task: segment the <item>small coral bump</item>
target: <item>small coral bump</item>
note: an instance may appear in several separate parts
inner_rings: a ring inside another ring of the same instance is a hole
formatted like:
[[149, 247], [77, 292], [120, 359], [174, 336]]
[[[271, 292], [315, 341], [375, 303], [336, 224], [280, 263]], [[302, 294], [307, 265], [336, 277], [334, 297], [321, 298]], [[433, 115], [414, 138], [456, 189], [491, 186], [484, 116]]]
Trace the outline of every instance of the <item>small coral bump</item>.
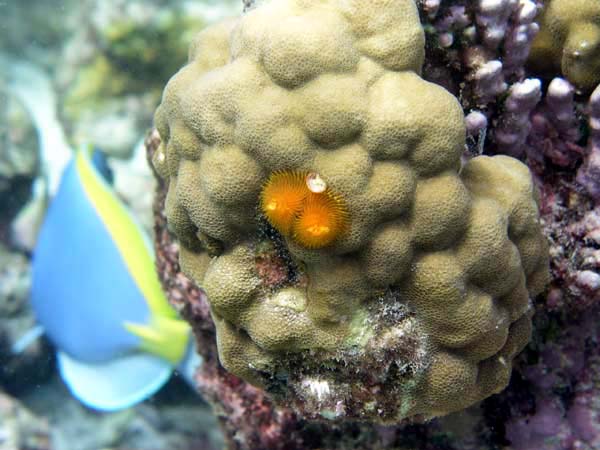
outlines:
[[276, 171], [271, 174], [263, 187], [260, 198], [261, 210], [266, 217], [270, 224], [284, 235], [289, 235], [291, 228], [293, 222], [301, 208], [305, 199], [310, 192], [307, 187], [306, 182], [306, 174], [298, 171]]
[[307, 197], [300, 212], [294, 221], [292, 228], [292, 237], [299, 244], [307, 248], [313, 249], [326, 247], [334, 242], [347, 229], [349, 220], [347, 210], [343, 199], [337, 194], [328, 189], [321, 193], [315, 193], [311, 192]]

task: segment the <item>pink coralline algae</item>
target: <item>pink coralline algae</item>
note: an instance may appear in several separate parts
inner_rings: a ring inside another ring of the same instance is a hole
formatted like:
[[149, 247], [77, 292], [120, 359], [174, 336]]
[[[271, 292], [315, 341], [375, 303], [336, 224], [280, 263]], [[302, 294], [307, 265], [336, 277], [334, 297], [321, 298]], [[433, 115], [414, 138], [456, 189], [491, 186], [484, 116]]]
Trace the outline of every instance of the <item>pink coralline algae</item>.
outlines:
[[558, 166], [566, 168], [571, 168], [582, 159], [584, 150], [578, 143], [581, 138], [581, 134], [574, 99], [574, 88], [569, 82], [561, 78], [555, 78], [550, 82], [544, 99], [530, 117], [532, 131], [529, 136], [524, 150], [527, 154], [532, 164], [544, 165], [546, 161]]
[[499, 152], [518, 157], [522, 155], [522, 149], [532, 128], [530, 120], [530, 114], [538, 103], [541, 97], [541, 83], [539, 79], [533, 78], [518, 82], [512, 85], [504, 104], [504, 112], [501, 117], [496, 128], [494, 136], [496, 143]]
[[556, 338], [540, 345], [537, 363], [525, 367], [523, 373], [530, 383], [536, 398], [535, 411], [529, 414], [514, 417], [506, 424], [506, 436], [511, 443], [514, 450], [545, 449], [550, 450], [573, 449], [596, 449], [600, 447], [600, 348], [598, 347], [600, 335], [596, 321], [590, 315], [585, 318], [574, 322]]
[[584, 163], [579, 170], [577, 176], [577, 182], [584, 186], [587, 191], [596, 201], [600, 201], [600, 85], [592, 92], [589, 102], [589, 141], [586, 159]]
[[[542, 199], [542, 218], [551, 246], [551, 267], [553, 274], [553, 282], [547, 298], [547, 306], [550, 311], [574, 310], [582, 312], [597, 304], [600, 294], [600, 208], [598, 192], [598, 178], [593, 175], [599, 170], [595, 159], [598, 153], [599, 133], [594, 127], [598, 123], [593, 111], [597, 112], [600, 89], [596, 89], [590, 100], [574, 101], [571, 85], [561, 79], [554, 79], [550, 85], [544, 101], [531, 116], [532, 130], [528, 138], [526, 157], [530, 166], [537, 175]], [[588, 135], [587, 142], [583, 137], [586, 130]], [[560, 81], [558, 88], [550, 89]]]
[[[488, 117], [492, 117], [497, 105], [496, 98], [507, 93], [511, 86], [525, 78], [524, 64], [527, 58], [531, 44], [539, 28], [535, 20], [541, 8], [541, 3], [533, 0], [492, 0], [460, 1], [438, 2], [428, 1], [423, 5], [426, 29], [429, 33], [432, 58], [426, 60], [429, 65], [425, 71], [425, 76], [439, 82], [457, 95], [467, 109], [478, 109], [484, 111]], [[442, 82], [443, 75], [449, 75], [457, 83]]]

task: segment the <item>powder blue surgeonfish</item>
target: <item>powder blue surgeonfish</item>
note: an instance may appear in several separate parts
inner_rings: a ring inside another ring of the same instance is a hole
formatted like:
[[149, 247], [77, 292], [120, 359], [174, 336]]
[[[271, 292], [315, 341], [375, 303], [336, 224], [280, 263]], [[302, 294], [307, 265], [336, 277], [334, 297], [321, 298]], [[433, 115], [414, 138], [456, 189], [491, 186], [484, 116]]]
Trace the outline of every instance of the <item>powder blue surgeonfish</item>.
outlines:
[[114, 193], [102, 174], [104, 161], [97, 151], [92, 159], [92, 149], [80, 149], [65, 169], [57, 192], [49, 208], [39, 235], [33, 257], [31, 303], [38, 321], [57, 349], [57, 359], [61, 376], [75, 396], [88, 406], [101, 410], [116, 410], [130, 406], [151, 395], [167, 381], [173, 369], [186, 361], [191, 352], [189, 327], [168, 304], [155, 272], [152, 249], [143, 231]]

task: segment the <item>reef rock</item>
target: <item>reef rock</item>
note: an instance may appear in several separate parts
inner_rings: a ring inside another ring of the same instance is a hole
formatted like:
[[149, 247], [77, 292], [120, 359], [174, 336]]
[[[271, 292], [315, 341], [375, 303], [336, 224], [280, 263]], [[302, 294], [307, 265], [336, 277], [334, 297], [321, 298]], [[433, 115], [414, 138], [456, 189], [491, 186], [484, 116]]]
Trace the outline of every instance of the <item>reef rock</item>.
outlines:
[[51, 450], [51, 435], [48, 424], [46, 421], [36, 416], [20, 403], [20, 402], [0, 391], [0, 447], [4, 450], [17, 450], [21, 449], [42, 450]]

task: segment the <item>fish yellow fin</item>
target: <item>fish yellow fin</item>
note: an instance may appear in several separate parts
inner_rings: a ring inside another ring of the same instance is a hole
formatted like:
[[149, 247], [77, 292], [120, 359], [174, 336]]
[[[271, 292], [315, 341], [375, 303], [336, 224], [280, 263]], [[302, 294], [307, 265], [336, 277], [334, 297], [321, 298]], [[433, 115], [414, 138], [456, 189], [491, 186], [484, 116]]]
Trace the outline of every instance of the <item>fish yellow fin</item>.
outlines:
[[141, 324], [125, 322], [124, 326], [128, 331], [141, 339], [140, 349], [165, 359], [174, 365], [178, 364], [184, 356], [188, 343], [190, 327], [185, 321], [178, 319], [169, 317], [153, 315], [149, 324]]

